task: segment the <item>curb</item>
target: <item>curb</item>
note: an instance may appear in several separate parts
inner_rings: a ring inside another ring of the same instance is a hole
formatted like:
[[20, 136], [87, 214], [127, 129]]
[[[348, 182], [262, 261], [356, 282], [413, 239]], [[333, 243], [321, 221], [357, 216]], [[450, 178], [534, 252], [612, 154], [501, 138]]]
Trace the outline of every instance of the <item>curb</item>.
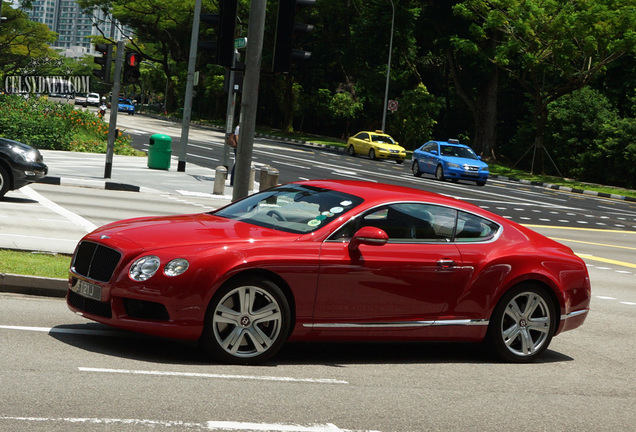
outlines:
[[518, 179], [495, 175], [491, 175], [490, 178], [506, 181], [513, 182], [535, 186], [545, 187], [550, 189], [582, 194], [607, 198], [617, 199], [630, 202], [636, 202], [636, 198], [621, 195], [592, 191], [547, 183]]
[[140, 192], [141, 188], [138, 186], [128, 184], [105, 181], [100, 181], [84, 179], [81, 180], [72, 178], [51, 177], [47, 176], [37, 181], [37, 183], [41, 183], [55, 185], [71, 186], [90, 187], [108, 190], [126, 191], [135, 192]]
[[8, 292], [12, 293], [64, 298], [68, 288], [68, 279], [63, 279], [20, 275], [0, 273], [0, 292]]

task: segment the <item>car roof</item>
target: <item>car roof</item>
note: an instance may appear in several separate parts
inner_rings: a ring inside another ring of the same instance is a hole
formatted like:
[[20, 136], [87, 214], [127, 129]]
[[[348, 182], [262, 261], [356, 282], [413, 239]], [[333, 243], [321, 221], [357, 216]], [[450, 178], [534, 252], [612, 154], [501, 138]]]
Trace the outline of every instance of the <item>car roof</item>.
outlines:
[[344, 192], [363, 198], [369, 207], [383, 203], [406, 201], [423, 201], [463, 209], [467, 211], [490, 215], [490, 213], [475, 205], [454, 198], [428, 191], [402, 186], [358, 180], [309, 180], [305, 181], [293, 182], [296, 184], [301, 184]]
[[443, 141], [433, 140], [428, 142], [429, 143], [433, 142], [442, 145], [446, 145], [458, 147], [470, 148], [470, 146], [458, 142], [448, 141]]
[[391, 137], [392, 136], [381, 131], [359, 131], [359, 132], [354, 135], [357, 135], [361, 133], [365, 133], [375, 135], [383, 136], [387, 136]]

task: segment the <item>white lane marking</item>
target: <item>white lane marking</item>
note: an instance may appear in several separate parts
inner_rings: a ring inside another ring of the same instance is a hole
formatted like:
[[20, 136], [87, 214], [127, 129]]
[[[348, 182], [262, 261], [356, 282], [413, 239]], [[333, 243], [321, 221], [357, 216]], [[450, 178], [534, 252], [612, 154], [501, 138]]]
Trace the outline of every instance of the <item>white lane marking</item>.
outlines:
[[342, 429], [333, 424], [316, 424], [304, 426], [296, 424], [280, 424], [245, 422], [217, 421], [209, 421], [204, 423], [196, 422], [170, 421], [159, 420], [137, 419], [97, 418], [70, 418], [34, 417], [4, 416], [0, 416], [0, 420], [43, 423], [48, 422], [81, 424], [104, 425], [113, 425], [140, 426], [152, 428], [160, 427], [169, 428], [180, 428], [219, 431], [240, 431], [273, 432], [381, 432], [370, 430], [364, 431], [358, 430]]
[[95, 230], [97, 226], [80, 216], [60, 206], [36, 192], [29, 186], [25, 186], [19, 190], [29, 198], [39, 202], [42, 205], [52, 211], [66, 218], [70, 221], [84, 229], [87, 233]]
[[262, 381], [293, 382], [315, 383], [324, 384], [350, 384], [346, 381], [331, 379], [309, 378], [298, 378], [279, 376], [263, 376], [241, 375], [214, 374], [202, 373], [178, 372], [159, 371], [137, 370], [117, 369], [79, 367], [78, 369], [82, 372], [142, 375], [161, 376], [193, 377], [202, 378], [225, 379], [255, 380]]

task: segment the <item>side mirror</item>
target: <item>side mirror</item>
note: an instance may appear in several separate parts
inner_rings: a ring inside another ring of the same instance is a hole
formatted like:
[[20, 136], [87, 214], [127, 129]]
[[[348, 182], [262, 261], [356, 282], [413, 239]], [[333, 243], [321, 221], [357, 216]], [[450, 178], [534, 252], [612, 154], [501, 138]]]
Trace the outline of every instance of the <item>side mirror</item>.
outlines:
[[438, 151], [436, 150], [431, 150], [431, 151], [430, 153], [434, 155], [437, 155], [438, 153]]
[[350, 249], [355, 250], [362, 244], [366, 245], [375, 246], [381, 246], [387, 243], [389, 239], [387, 233], [383, 230], [379, 228], [370, 226], [367, 226], [360, 229], [356, 232], [351, 240], [349, 247]]

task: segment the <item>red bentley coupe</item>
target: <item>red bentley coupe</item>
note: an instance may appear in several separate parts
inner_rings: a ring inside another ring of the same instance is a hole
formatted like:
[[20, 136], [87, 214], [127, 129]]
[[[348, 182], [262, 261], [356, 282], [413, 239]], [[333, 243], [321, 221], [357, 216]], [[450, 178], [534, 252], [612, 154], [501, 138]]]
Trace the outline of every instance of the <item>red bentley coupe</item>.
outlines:
[[586, 265], [570, 249], [531, 230], [468, 203], [443, 196], [409, 188], [358, 181], [315, 181], [285, 184], [247, 197], [210, 213], [164, 217], [137, 218], [108, 224], [85, 236], [78, 244], [71, 265], [67, 301], [71, 310], [87, 318], [116, 327], [159, 336], [199, 341], [208, 354], [223, 362], [253, 364], [272, 357], [287, 340], [482, 341], [504, 361], [525, 362], [536, 360], [547, 348], [553, 336], [581, 326], [589, 311], [591, 288]]

